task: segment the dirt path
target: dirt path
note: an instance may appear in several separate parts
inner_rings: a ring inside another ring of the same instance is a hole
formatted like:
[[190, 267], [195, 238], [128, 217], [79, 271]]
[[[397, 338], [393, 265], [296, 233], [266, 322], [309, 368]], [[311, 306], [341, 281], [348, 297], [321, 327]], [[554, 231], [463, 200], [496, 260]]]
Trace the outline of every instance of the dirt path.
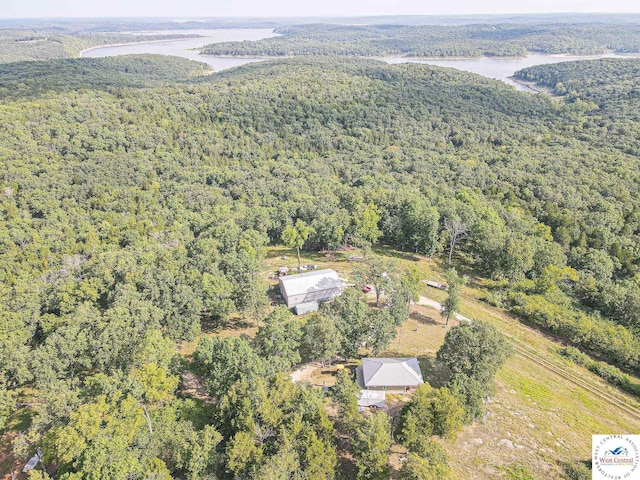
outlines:
[[[427, 297], [421, 296], [420, 295], [418, 303], [416, 304], [420, 305], [427, 306], [439, 311], [442, 311], [442, 305], [438, 302]], [[452, 316], [459, 321], [462, 322], [472, 323], [472, 320], [460, 314], [456, 313]]]
[[293, 383], [296, 383], [304, 381], [310, 380], [314, 372], [323, 367], [320, 362], [314, 361], [316, 362], [311, 362], [300, 367], [292, 372], [291, 373], [291, 378]]

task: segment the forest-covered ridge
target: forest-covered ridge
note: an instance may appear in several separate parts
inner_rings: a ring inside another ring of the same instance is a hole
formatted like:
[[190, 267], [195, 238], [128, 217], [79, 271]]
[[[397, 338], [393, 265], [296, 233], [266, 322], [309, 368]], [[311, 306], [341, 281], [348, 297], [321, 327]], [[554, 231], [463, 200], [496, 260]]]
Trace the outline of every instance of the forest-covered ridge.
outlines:
[[207, 55], [267, 56], [272, 57], [304, 55], [390, 56], [433, 57], [523, 56], [529, 53], [591, 55], [612, 51], [623, 53], [635, 53], [640, 51], [640, 26], [636, 24], [580, 24], [548, 23], [533, 24], [498, 23], [494, 24], [459, 25], [342, 25], [320, 24], [298, 25], [277, 28], [276, 32], [284, 35], [251, 42], [224, 42], [204, 46], [200, 51]]
[[190, 78], [203, 74], [209, 67], [205, 64], [177, 57], [146, 54], [98, 58], [52, 60], [45, 62], [16, 62], [0, 64], [0, 102], [11, 102], [24, 97], [33, 98], [49, 92], [61, 92], [79, 89], [102, 90], [121, 87], [139, 88], [148, 86], [186, 81]]
[[[305, 57], [255, 64], [178, 83], [147, 86], [146, 76], [122, 86], [55, 92], [6, 100], [0, 109], [0, 314], [0, 419], [11, 417], [22, 394], [37, 395], [32, 422], [15, 447], [22, 455], [44, 442], [48, 461], [63, 468], [61, 477], [103, 468], [139, 475], [152, 467], [175, 476], [208, 474], [258, 476], [272, 468], [320, 468], [329, 479], [335, 462], [331, 433], [319, 393], [289, 384], [282, 375], [301, 358], [294, 345], [295, 325], [281, 308], [267, 318], [263, 263], [268, 245], [281, 243], [284, 231], [298, 220], [311, 227], [302, 248], [310, 250], [335, 249], [344, 244], [383, 244], [420, 255], [439, 256], [450, 249], [452, 223], [464, 228], [452, 260], [491, 280], [485, 301], [511, 310], [593, 355], [633, 372], [640, 371], [639, 304], [640, 167], [638, 157], [602, 135], [601, 125], [591, 116], [595, 105], [521, 93], [499, 82], [451, 69], [418, 65], [388, 65], [373, 60]], [[364, 339], [381, 349], [395, 326], [386, 313], [399, 314], [391, 303], [374, 316], [353, 291], [321, 327], [353, 335], [339, 347], [352, 353]], [[204, 339], [192, 366], [171, 359], [176, 343], [197, 338], [204, 320], [223, 324], [231, 316], [264, 321], [258, 340]], [[179, 374], [217, 372], [205, 377], [209, 391], [223, 399], [214, 407], [174, 398]], [[77, 60], [69, 82], [113, 69], [115, 64]], [[254, 442], [258, 422], [275, 420], [283, 419], [277, 435]], [[108, 419], [104, 437], [94, 437], [84, 419], [98, 415]], [[387, 439], [389, 427], [378, 417], [380, 424], [361, 424]], [[123, 459], [118, 465], [100, 462], [102, 448]], [[324, 452], [320, 464], [303, 461], [310, 451]], [[290, 339], [271, 356], [270, 338]], [[363, 321], [364, 331], [350, 331], [352, 315]], [[190, 72], [191, 64], [179, 63], [175, 75]], [[277, 404], [277, 419], [263, 405]], [[147, 419], [160, 434], [150, 435]], [[620, 131], [618, 139], [633, 141]]]
[[527, 81], [532, 81], [550, 90], [553, 94], [563, 98], [569, 104], [592, 110], [588, 114], [593, 130], [599, 130], [599, 145], [613, 144], [624, 151], [635, 154], [640, 153], [640, 132], [638, 124], [640, 117], [640, 59], [615, 59], [605, 58], [605, 59], [570, 62], [554, 65], [541, 65], [527, 68], [515, 73], [514, 77]]
[[126, 33], [98, 33], [71, 31], [59, 28], [23, 29], [0, 29], [0, 64], [12, 62], [29, 61], [38, 61], [54, 59], [78, 57], [82, 51], [92, 47], [115, 44], [188, 38], [198, 36], [187, 32], [176, 34], [151, 34], [147, 35]]

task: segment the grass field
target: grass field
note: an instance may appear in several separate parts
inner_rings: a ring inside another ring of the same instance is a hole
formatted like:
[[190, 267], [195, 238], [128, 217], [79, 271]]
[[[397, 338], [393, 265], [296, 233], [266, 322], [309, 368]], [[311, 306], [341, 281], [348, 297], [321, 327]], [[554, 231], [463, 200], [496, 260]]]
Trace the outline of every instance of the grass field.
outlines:
[[[495, 326], [513, 341], [533, 350], [557, 367], [552, 371], [524, 355], [515, 354], [497, 375], [495, 395], [486, 404], [487, 418], [465, 428], [455, 442], [442, 442], [450, 458], [456, 479], [478, 480], [500, 478], [517, 478], [527, 472], [534, 478], [542, 480], [564, 478], [562, 463], [589, 460], [591, 452], [591, 435], [606, 433], [640, 433], [640, 420], [626, 413], [615, 405], [561, 376], [559, 370], [571, 372], [602, 391], [610, 391], [624, 398], [630, 404], [640, 406], [637, 400], [612, 387], [591, 372], [568, 361], [554, 352], [560, 344], [552, 337], [525, 325], [512, 316], [479, 300], [482, 294], [482, 280], [467, 271], [470, 281], [464, 292], [461, 313], [471, 319], [485, 321]], [[438, 311], [428, 307], [413, 305], [410, 317], [402, 326], [400, 338], [396, 337], [382, 356], [404, 356], [433, 357], [443, 342], [445, 333], [444, 322]], [[332, 268], [351, 281], [354, 263], [348, 260], [348, 255], [361, 255], [358, 251], [333, 252], [329, 259], [324, 253], [301, 252], [301, 264], [315, 264], [320, 268]], [[401, 268], [412, 264], [417, 266], [425, 279], [443, 282], [446, 263], [419, 256], [381, 249], [376, 252], [394, 257]], [[267, 280], [280, 266], [297, 267], [297, 258], [293, 250], [282, 247], [269, 248], [264, 276]], [[309, 379], [313, 385], [333, 384], [334, 368], [315, 370]], [[447, 293], [424, 285], [422, 295], [441, 303], [446, 297]], [[238, 330], [228, 330], [222, 334], [239, 335]], [[393, 454], [394, 460], [403, 453], [401, 448]], [[252, 328], [241, 331], [251, 335]], [[269, 280], [275, 286], [278, 280]], [[454, 320], [448, 328], [457, 324]]]
[[[591, 452], [591, 435], [602, 433], [640, 433], [640, 420], [629, 415], [615, 405], [562, 377], [558, 370], [574, 373], [591, 385], [623, 397], [628, 403], [640, 406], [637, 400], [615, 389], [587, 370], [573, 364], [554, 352], [560, 344], [552, 337], [525, 325], [512, 316], [479, 300], [482, 295], [482, 279], [474, 277], [473, 272], [465, 271], [470, 277], [469, 286], [465, 288], [461, 313], [469, 318], [491, 323], [516, 343], [530, 348], [556, 366], [556, 370], [550, 370], [528, 357], [516, 353], [497, 374], [495, 395], [487, 402], [485, 420], [466, 427], [455, 442], [442, 442], [450, 458], [456, 479], [478, 480], [500, 478], [518, 478], [528, 472], [532, 478], [543, 480], [563, 478], [562, 463], [589, 460]], [[413, 356], [432, 358], [442, 344], [446, 330], [439, 312], [429, 307], [413, 305], [410, 317], [402, 326], [400, 338], [396, 337], [382, 356]], [[331, 253], [301, 252], [301, 264], [315, 264], [320, 268], [332, 268], [351, 281], [354, 264], [347, 259], [351, 255], [361, 255], [358, 250]], [[417, 266], [425, 279], [443, 282], [446, 263], [419, 256], [381, 249], [376, 252], [395, 258], [401, 268], [412, 264]], [[298, 265], [295, 251], [282, 247], [269, 248], [264, 277], [273, 286], [278, 282], [269, 278], [279, 267], [287, 266], [293, 270]], [[316, 386], [333, 384], [335, 368], [327, 368], [313, 370], [308, 379]], [[424, 285], [421, 294], [441, 303], [446, 297], [446, 293]], [[256, 329], [252, 326], [245, 329], [224, 330], [223, 335], [252, 334]], [[392, 464], [398, 465], [403, 452], [401, 448], [392, 455]]]

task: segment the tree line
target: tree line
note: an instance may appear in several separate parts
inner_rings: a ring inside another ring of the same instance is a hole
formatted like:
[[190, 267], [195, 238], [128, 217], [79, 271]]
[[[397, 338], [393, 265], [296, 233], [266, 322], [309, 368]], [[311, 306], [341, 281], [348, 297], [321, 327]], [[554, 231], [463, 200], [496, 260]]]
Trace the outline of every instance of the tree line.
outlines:
[[624, 53], [637, 52], [640, 47], [640, 28], [635, 24], [616, 25], [596, 22], [587, 24], [537, 23], [530, 24], [504, 23], [465, 25], [341, 25], [323, 24], [295, 25], [276, 29], [282, 36], [253, 41], [224, 42], [203, 46], [201, 52], [206, 55], [226, 55], [275, 57], [304, 55], [377, 56], [440, 57], [468, 57], [491, 56], [501, 57], [522, 56], [528, 53], [590, 55], [601, 54], [608, 50]]

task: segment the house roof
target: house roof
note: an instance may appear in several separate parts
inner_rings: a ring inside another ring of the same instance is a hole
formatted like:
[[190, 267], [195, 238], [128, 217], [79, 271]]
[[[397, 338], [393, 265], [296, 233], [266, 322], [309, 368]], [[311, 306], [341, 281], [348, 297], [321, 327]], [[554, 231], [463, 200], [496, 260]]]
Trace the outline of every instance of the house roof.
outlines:
[[417, 386], [424, 383], [418, 361], [415, 357], [410, 358], [365, 358], [362, 362], [362, 367], [363, 383], [365, 387], [410, 387]]
[[285, 289], [288, 296], [293, 296], [317, 291], [328, 290], [338, 288], [342, 288], [342, 283], [339, 278], [337, 272], [331, 269], [324, 269], [315, 271], [305, 272], [300, 274], [290, 275], [279, 279], [281, 287]]

